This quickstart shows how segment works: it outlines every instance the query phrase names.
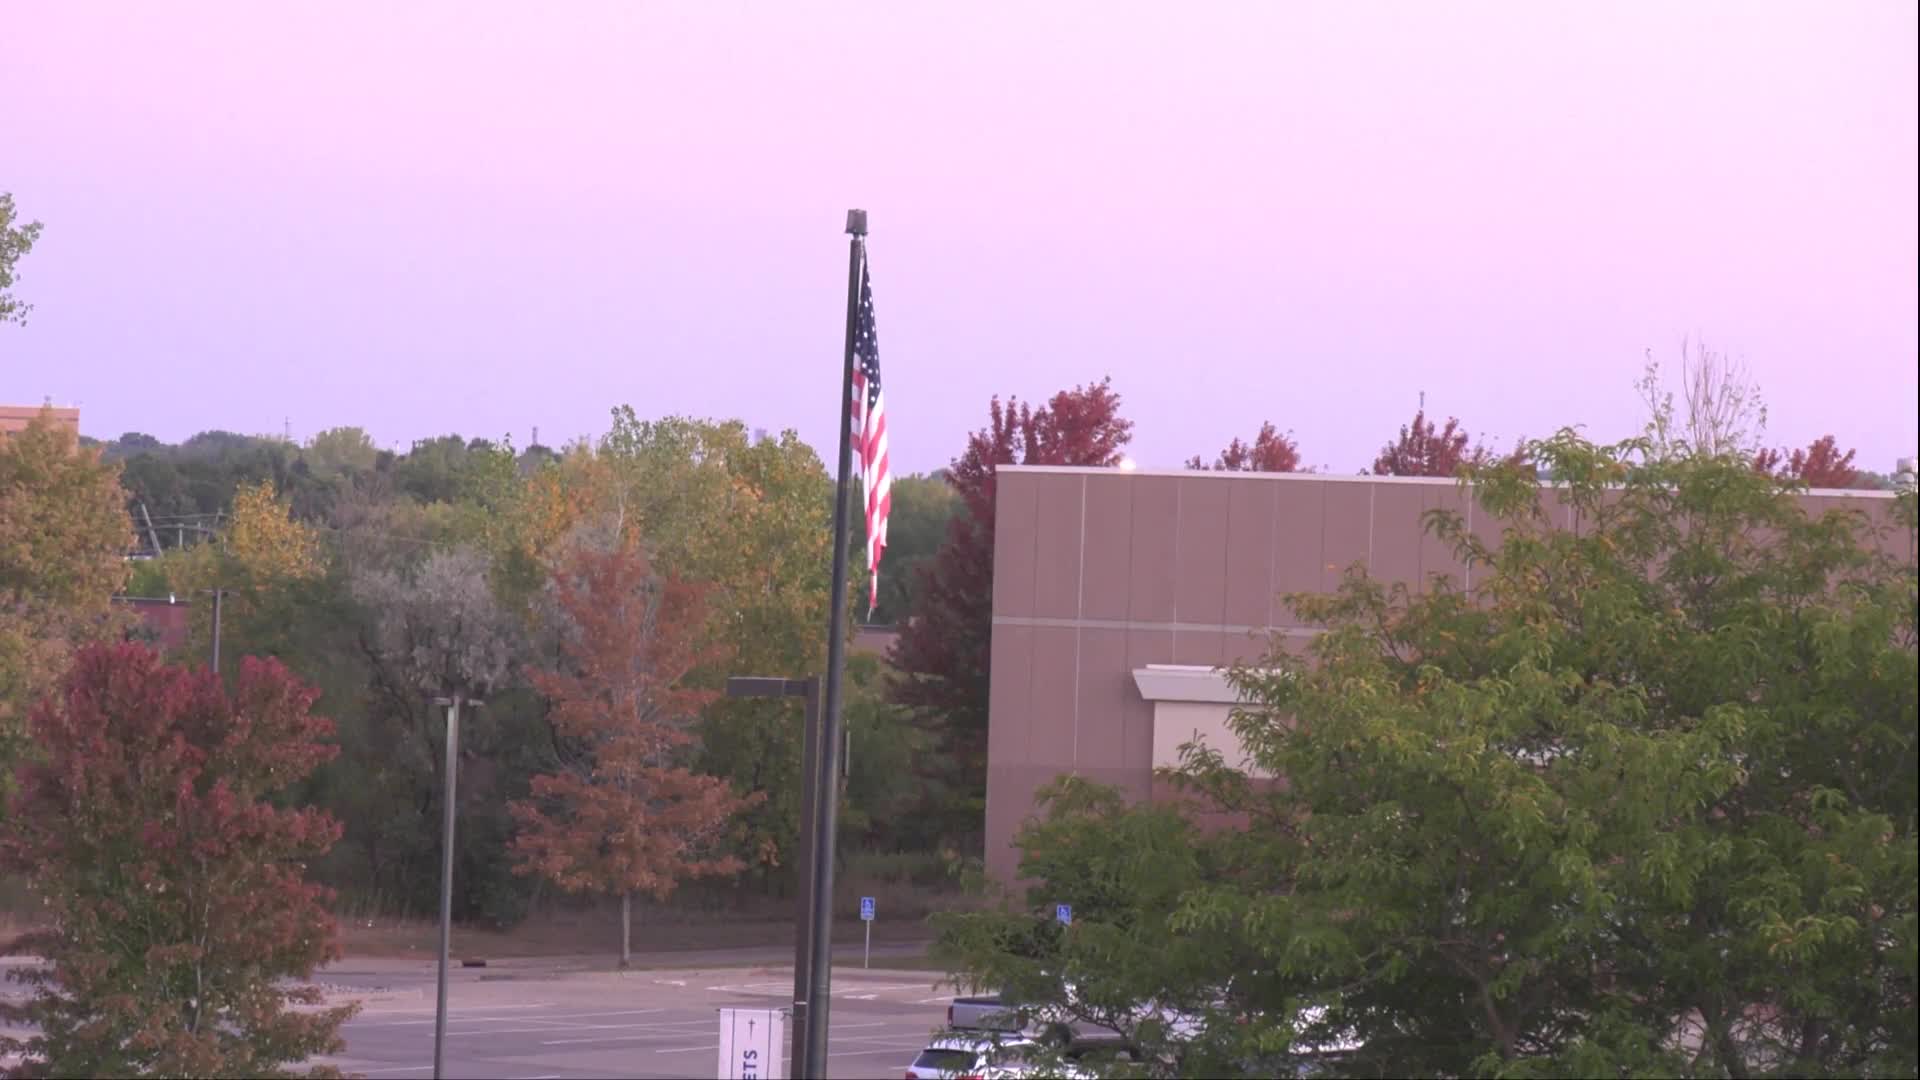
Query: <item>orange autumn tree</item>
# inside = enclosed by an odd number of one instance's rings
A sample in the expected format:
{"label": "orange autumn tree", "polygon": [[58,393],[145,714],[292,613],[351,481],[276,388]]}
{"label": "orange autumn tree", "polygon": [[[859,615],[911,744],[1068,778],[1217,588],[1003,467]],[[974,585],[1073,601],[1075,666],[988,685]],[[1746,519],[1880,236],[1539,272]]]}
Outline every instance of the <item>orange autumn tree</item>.
{"label": "orange autumn tree", "polygon": [[691,727],[715,693],[684,685],[689,672],[720,659],[705,642],[705,589],[656,574],[631,530],[610,545],[577,542],[552,577],[561,635],[561,668],[531,672],[531,683],[549,702],[556,749],[554,771],[532,777],[531,798],[510,807],[521,831],[514,841],[517,873],[541,875],[565,891],[621,897],[621,964],[631,961],[631,903],[635,892],[663,901],[687,878],[736,874],[744,864],[722,850],[725,826],[733,815],[760,797],[738,798],[724,778],[694,772],[686,765],[697,745]]}

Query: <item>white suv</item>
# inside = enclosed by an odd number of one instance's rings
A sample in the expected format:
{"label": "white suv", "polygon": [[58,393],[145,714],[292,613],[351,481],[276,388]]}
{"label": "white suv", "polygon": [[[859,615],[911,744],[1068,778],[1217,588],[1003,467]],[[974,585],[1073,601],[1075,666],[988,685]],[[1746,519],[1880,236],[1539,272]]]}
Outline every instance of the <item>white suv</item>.
{"label": "white suv", "polygon": [[1027,1080],[1031,1078],[1058,1077],[1064,1080],[1082,1080],[1093,1075],[1066,1062],[1058,1066],[1045,1064],[1048,1057],[1040,1043],[1024,1038],[997,1038],[980,1034],[952,1033],[937,1036],[918,1055],[904,1073],[905,1080]]}

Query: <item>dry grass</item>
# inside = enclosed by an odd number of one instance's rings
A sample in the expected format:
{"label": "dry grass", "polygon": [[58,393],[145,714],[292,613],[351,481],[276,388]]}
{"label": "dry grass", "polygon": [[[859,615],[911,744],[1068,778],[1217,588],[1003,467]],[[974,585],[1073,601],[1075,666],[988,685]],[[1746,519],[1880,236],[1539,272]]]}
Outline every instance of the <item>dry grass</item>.
{"label": "dry grass", "polygon": [[[782,946],[792,943],[796,901],[792,897],[767,895],[743,888],[692,890],[670,905],[635,903],[632,941],[636,952],[657,953]],[[875,897],[883,938],[894,943],[930,939],[925,919],[931,913],[972,907],[977,901],[960,888],[955,874],[936,856],[851,855],[836,881],[837,941],[858,941],[863,930],[857,918],[861,896]],[[503,930],[456,926],[451,951],[456,955],[508,959],[612,954],[620,941],[618,906],[615,902],[561,902],[545,904],[517,926]],[[376,899],[343,902],[337,910],[342,948],[350,955],[396,957],[433,955],[439,945],[436,920],[395,914]],[[41,905],[15,880],[0,879],[0,945],[43,924]]]}

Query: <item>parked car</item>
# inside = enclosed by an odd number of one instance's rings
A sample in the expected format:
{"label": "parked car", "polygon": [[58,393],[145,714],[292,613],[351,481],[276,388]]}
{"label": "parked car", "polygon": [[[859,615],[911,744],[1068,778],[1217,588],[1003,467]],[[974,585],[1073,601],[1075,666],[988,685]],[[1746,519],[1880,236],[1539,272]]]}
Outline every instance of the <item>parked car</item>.
{"label": "parked car", "polygon": [[1061,1060],[1058,1050],[1051,1050],[1035,1040],[976,1032],[952,1032],[933,1038],[907,1068],[904,1074],[905,1080],[1035,1080],[1052,1077],[1068,1080],[1090,1080],[1092,1074],[1074,1064],[1071,1059]]}
{"label": "parked car", "polygon": [[954,1030],[1015,1032],[1021,1029],[1021,1020],[1017,1012],[997,995],[955,997],[947,1008],[947,1027]]}

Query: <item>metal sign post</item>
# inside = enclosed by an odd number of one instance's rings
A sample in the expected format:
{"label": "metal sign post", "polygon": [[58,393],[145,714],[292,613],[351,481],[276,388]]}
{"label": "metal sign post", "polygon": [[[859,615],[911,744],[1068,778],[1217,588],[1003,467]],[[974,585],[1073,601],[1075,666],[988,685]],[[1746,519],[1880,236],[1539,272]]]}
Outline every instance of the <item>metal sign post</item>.
{"label": "metal sign post", "polygon": [[871,933],[876,911],[875,901],[874,897],[861,897],[861,907],[860,916],[863,922],[865,931],[865,946],[863,956],[863,968],[870,968],[871,944]]}

